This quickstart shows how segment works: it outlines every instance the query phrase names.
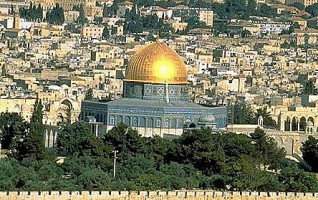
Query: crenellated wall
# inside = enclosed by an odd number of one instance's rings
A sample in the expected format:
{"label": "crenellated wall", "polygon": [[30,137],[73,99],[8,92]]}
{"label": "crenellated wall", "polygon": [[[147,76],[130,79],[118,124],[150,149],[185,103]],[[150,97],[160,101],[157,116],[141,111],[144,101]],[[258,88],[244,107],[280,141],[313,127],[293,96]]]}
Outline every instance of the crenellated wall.
{"label": "crenellated wall", "polygon": [[181,200],[183,199],[194,200],[262,200],[311,200],[318,199],[318,193],[299,193],[287,192],[289,193],[281,192],[231,192],[209,191],[201,191],[171,191],[167,192],[163,191],[147,191],[133,192],[123,191],[119,192],[117,191],[87,192],[89,191],[81,192],[77,191],[73,192],[60,192],[56,191],[48,192],[0,192],[0,200],[69,200]]}

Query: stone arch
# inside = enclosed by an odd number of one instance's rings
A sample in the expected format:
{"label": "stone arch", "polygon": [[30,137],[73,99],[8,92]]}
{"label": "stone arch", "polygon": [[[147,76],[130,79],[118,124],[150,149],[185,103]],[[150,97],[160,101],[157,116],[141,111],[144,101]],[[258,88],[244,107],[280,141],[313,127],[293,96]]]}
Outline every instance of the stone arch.
{"label": "stone arch", "polygon": [[138,118],[137,117],[133,117],[132,122],[132,126],[137,127],[138,127]]}
{"label": "stone arch", "polygon": [[[59,110],[65,120],[63,121],[66,122],[71,123],[72,121],[72,116],[74,108],[73,104],[71,100],[67,98],[65,98],[60,101],[60,108]],[[97,120],[99,120],[98,118],[97,116]]]}
{"label": "stone arch", "polygon": [[157,128],[161,128],[162,126],[162,120],[159,118],[157,118],[156,121],[156,126]]}
{"label": "stone arch", "polygon": [[100,118],[100,122],[104,123],[105,119],[104,120],[105,117],[104,116],[106,115],[102,114],[101,114]]}
{"label": "stone arch", "polygon": [[189,128],[196,128],[196,124],[194,123],[190,123],[188,127]]}
{"label": "stone arch", "polygon": [[51,128],[49,135],[48,147],[53,147],[54,137],[54,135],[52,134],[54,134],[52,129]]}
{"label": "stone arch", "polygon": [[49,133],[47,127],[45,130],[45,147],[48,147],[49,141]]}
{"label": "stone arch", "polygon": [[[263,117],[261,116],[259,116],[258,119],[258,126],[263,127],[264,121]],[[223,117],[223,122],[225,120]]]}
{"label": "stone arch", "polygon": [[284,145],[287,155],[293,155],[294,151],[294,139],[291,137],[289,137],[285,140]]}
{"label": "stone arch", "polygon": [[112,114],[109,119],[110,126],[111,125],[115,125],[115,118]]}
{"label": "stone arch", "polygon": [[71,100],[67,98],[65,98],[61,100],[60,103],[61,104],[68,106],[71,110],[72,109],[74,108],[73,104]]}
{"label": "stone arch", "polygon": [[21,112],[21,108],[17,103],[14,108],[14,112],[20,114]]}
{"label": "stone arch", "polygon": [[283,131],[291,131],[291,119],[288,115],[285,121],[285,125],[284,123],[285,130]]}
{"label": "stone arch", "polygon": [[171,126],[171,119],[170,118],[166,118],[164,122],[164,128],[170,128]]}
{"label": "stone arch", "polygon": [[149,118],[148,126],[151,128],[154,128],[154,119],[153,118]]}
{"label": "stone arch", "polygon": [[127,115],[124,119],[124,123],[129,126],[131,126],[131,118],[128,116]]}
{"label": "stone arch", "polygon": [[171,128],[177,128],[177,122],[176,118],[172,118],[171,121]]}
{"label": "stone arch", "polygon": [[300,118],[300,131],[305,131],[306,129],[306,125],[307,121],[305,117],[304,116]]}
{"label": "stone arch", "polygon": [[293,117],[291,122],[292,124],[291,128],[292,126],[292,129],[291,131],[298,131],[298,118],[297,117]]}
{"label": "stone arch", "polygon": [[306,127],[306,134],[313,134],[313,130],[314,131],[312,126],[308,126],[310,127]]}
{"label": "stone arch", "polygon": [[314,124],[312,125],[315,125],[314,120],[314,118],[312,117],[308,117],[308,121],[310,121]]}
{"label": "stone arch", "polygon": [[146,127],[146,118],[145,117],[141,117],[140,122],[140,126],[142,127]]}
{"label": "stone arch", "polygon": [[284,148],[284,143],[283,138],[279,136],[275,136],[275,140],[276,142],[278,147],[280,148]]}
{"label": "stone arch", "polygon": [[117,124],[123,123],[123,117],[121,116],[117,116]]}
{"label": "stone arch", "polygon": [[58,131],[55,131],[54,134],[53,146],[57,145],[56,144],[58,133]]}

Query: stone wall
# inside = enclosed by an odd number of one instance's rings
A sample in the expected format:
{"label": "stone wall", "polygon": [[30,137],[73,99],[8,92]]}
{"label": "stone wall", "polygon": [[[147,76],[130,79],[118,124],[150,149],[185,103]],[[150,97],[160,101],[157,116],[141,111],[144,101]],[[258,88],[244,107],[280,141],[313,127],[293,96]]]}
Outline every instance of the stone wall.
{"label": "stone wall", "polygon": [[201,191],[171,191],[167,192],[163,191],[147,191],[133,192],[123,191],[119,192],[117,191],[87,192],[89,191],[81,192],[77,191],[73,192],[57,192],[59,191],[51,192],[0,192],[0,200],[180,200],[184,199],[193,200],[238,200],[303,200],[313,200],[318,198],[318,193],[299,193],[287,192],[289,193],[281,192],[231,192],[209,191]]}

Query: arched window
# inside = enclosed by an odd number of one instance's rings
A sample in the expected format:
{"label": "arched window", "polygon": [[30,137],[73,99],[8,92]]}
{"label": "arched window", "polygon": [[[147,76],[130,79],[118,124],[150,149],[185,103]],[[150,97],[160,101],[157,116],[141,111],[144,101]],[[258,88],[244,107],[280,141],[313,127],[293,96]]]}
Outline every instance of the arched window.
{"label": "arched window", "polygon": [[100,122],[104,122],[104,114],[100,114]]}
{"label": "arched window", "polygon": [[156,121],[156,127],[159,128],[161,127],[161,119],[158,118]]}
{"label": "arched window", "polygon": [[131,121],[130,117],[126,116],[125,118],[125,122],[124,123],[129,126],[131,125]]}
{"label": "arched window", "polygon": [[177,128],[177,121],[174,117],[172,120],[171,118],[171,128]]}
{"label": "arched window", "polygon": [[148,122],[148,127],[153,128],[154,126],[154,119],[152,118],[150,118]]}
{"label": "arched window", "polygon": [[121,116],[117,116],[117,124],[123,123],[123,117]]}
{"label": "arched window", "polygon": [[138,127],[138,119],[139,118],[135,117],[133,118],[133,122],[132,126],[137,127]]}
{"label": "arched window", "polygon": [[141,117],[140,121],[141,119],[140,124],[141,127],[146,127],[146,118],[145,117]]}
{"label": "arched window", "polygon": [[169,124],[170,126],[170,119],[168,118],[166,119],[165,120],[165,125],[164,123],[165,128],[170,128]]}
{"label": "arched window", "polygon": [[115,117],[114,116],[110,116],[110,120],[109,121],[110,125],[114,125],[115,123]]}

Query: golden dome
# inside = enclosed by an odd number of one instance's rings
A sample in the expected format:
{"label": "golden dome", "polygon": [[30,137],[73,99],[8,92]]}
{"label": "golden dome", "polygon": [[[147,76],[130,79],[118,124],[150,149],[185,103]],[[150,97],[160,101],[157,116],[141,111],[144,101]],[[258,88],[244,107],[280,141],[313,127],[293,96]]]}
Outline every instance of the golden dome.
{"label": "golden dome", "polygon": [[182,84],[187,84],[187,71],[186,67],[181,59],[176,52],[166,45],[160,42],[156,42],[147,46],[136,52],[129,62],[126,72],[126,81],[140,82],[147,83],[157,83]]}

